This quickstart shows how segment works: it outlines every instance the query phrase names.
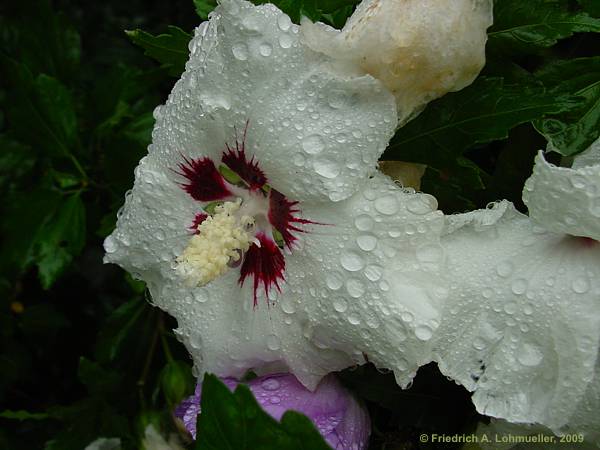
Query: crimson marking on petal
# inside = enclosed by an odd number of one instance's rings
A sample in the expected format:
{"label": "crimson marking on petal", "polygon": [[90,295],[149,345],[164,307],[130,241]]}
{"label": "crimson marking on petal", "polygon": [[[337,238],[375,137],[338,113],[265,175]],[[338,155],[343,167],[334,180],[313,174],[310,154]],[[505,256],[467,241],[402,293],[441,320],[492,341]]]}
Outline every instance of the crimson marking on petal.
{"label": "crimson marking on petal", "polygon": [[266,297],[273,286],[280,292],[279,280],[285,281],[284,273],[285,269],[285,259],[279,248],[271,238],[260,232],[256,236],[260,243],[260,247],[253,243],[246,253],[240,272],[239,284],[242,285],[247,277],[253,276],[253,295],[254,307],[257,307],[257,290],[262,283]]}
{"label": "crimson marking on petal", "polygon": [[199,234],[201,232],[198,230],[198,226],[209,216],[206,213],[202,212],[196,214],[193,223],[189,228],[191,232],[195,234]]}
{"label": "crimson marking on petal", "polygon": [[245,153],[245,145],[248,123],[247,121],[241,143],[237,138],[237,132],[236,135],[235,150],[226,144],[227,151],[223,153],[222,161],[227,167],[233,171],[248,184],[251,190],[259,190],[265,185],[267,181],[266,177],[258,165],[253,156],[249,161]]}
{"label": "crimson marking on petal", "polygon": [[591,248],[597,246],[600,242],[593,239],[594,238],[586,237],[578,237],[579,241],[583,244],[583,246],[587,248]]}
{"label": "crimson marking on petal", "polygon": [[206,157],[198,159],[189,159],[184,156],[184,163],[179,163],[180,172],[176,172],[185,178],[189,181],[180,185],[194,199],[201,202],[220,200],[229,197],[233,195],[227,186],[226,182],[215,166],[212,160]]}
{"label": "crimson marking on petal", "polygon": [[299,202],[290,200],[278,191],[271,189],[270,193],[268,218],[270,223],[276,230],[280,232],[287,248],[291,249],[293,244],[297,239],[292,232],[306,232],[294,224],[317,224],[315,222],[297,217],[300,212],[296,207]]}

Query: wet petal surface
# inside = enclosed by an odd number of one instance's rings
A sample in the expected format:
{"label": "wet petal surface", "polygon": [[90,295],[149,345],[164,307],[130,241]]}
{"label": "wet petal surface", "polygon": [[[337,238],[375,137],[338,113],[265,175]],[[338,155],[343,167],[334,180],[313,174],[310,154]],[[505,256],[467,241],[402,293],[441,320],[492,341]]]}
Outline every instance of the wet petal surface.
{"label": "wet petal surface", "polygon": [[451,283],[450,295],[436,339],[434,351],[442,372],[474,391],[473,400],[479,412],[514,422],[536,422],[557,431],[566,425],[578,409],[594,376],[600,336],[600,310],[598,306],[600,295],[600,246],[589,245],[585,239],[545,231],[515,210],[509,202],[503,202],[490,209],[449,217],[446,237],[441,240],[447,252]]}

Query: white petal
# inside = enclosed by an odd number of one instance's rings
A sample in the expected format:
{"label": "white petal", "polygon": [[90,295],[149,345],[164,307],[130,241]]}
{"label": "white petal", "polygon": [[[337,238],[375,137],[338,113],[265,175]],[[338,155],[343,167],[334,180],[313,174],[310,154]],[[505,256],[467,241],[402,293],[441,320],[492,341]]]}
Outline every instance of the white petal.
{"label": "white petal", "polygon": [[591,245],[585,239],[546,232],[517,211],[506,201],[490,209],[452,217],[448,235],[442,241],[448,256],[449,276],[452,282],[450,295],[436,339],[435,352],[441,371],[474,392],[472,400],[480,413],[514,422],[538,423],[557,431],[569,421],[593,377],[600,335],[600,245]]}
{"label": "white petal", "polygon": [[368,75],[340,75],[329,68],[328,58],[313,52],[299,42],[298,29],[280,10],[269,4],[257,7],[241,0],[224,1],[214,12],[210,21],[201,25],[190,43],[191,55],[183,75],[174,88],[165,106],[158,109],[150,155],[161,160],[165,168],[175,168],[181,160],[181,154],[193,157],[207,155],[218,160],[227,143],[234,145],[236,138],[242,140],[247,122],[246,152],[255,156],[270,185],[295,200],[318,199],[342,200],[355,192],[374,169],[378,158],[393,133],[396,121],[393,96],[377,81]]}
{"label": "white petal", "polygon": [[138,278],[144,278],[147,274],[158,273],[164,265],[170,268],[176,257],[181,254],[190,239],[190,230],[195,214],[200,211],[199,206],[187,193],[171,180],[161,167],[157,167],[152,159],[144,157],[136,169],[136,179],[134,187],[126,196],[125,204],[118,213],[117,229],[104,241],[105,255],[105,262],[118,264]]}
{"label": "white petal", "polygon": [[368,73],[381,80],[396,97],[400,123],[406,122],[416,114],[430,101],[450,91],[460,90],[471,83],[484,65],[485,59],[486,28],[492,23],[492,2],[488,0],[407,0],[399,1],[377,0],[363,0],[340,32],[322,23],[311,24],[306,18],[302,23],[302,33],[307,44],[312,48],[338,60],[341,70]]}
{"label": "white petal", "polygon": [[600,358],[597,358],[594,376],[593,380],[589,383],[584,395],[578,404],[574,413],[569,419],[568,423],[560,431],[566,434],[571,434],[584,433],[587,442],[594,448],[600,448],[600,422],[598,419],[600,416]]}
{"label": "white petal", "polygon": [[528,207],[530,217],[548,230],[565,233],[576,236],[585,236],[600,241],[600,158],[592,151],[588,153],[572,168],[559,167],[547,162],[541,150],[536,157],[533,175],[527,180],[523,193],[523,200]]}
{"label": "white petal", "polygon": [[440,321],[441,303],[447,291],[438,281],[444,261],[443,251],[438,242],[444,218],[432,196],[401,190],[387,177],[377,173],[369,182],[362,192],[345,201],[334,204],[302,204],[303,216],[324,225],[313,225],[306,234],[301,235],[300,249],[288,257],[289,275],[287,279],[288,292],[283,294],[299,301],[298,308],[307,311],[310,323],[311,338],[319,347],[340,350],[361,363],[364,355],[378,367],[394,370],[398,382],[404,387],[411,381],[418,367],[431,359],[429,350],[431,338]]}
{"label": "white petal", "polygon": [[[285,297],[287,285],[277,306],[269,307],[263,302],[253,311],[251,280],[239,289],[239,270],[233,270],[203,288],[187,288],[174,269],[175,258],[185,249],[190,237],[189,228],[200,206],[178,185],[184,181],[176,172],[185,158],[210,157],[217,165],[226,143],[241,142],[248,121],[245,148],[248,157],[254,156],[273,188],[290,196],[291,200],[340,201],[358,191],[375,169],[377,159],[393,132],[397,120],[393,96],[370,76],[343,77],[328,69],[326,58],[303,47],[298,41],[297,28],[272,4],[256,7],[242,0],[222,1],[210,20],[199,27],[190,45],[191,57],[181,78],[176,84],[166,104],[155,111],[156,123],[149,152],[137,168],[134,186],[120,212],[116,230],[105,241],[106,261],[117,263],[147,283],[154,302],[178,319],[180,336],[192,354],[198,373],[209,371],[222,375],[240,376],[251,367],[259,371],[278,365],[289,369],[307,386],[314,387],[324,374],[347,367],[358,359],[338,350],[318,348],[309,339],[308,317],[294,298]],[[285,274],[294,277],[289,268]]]}
{"label": "white petal", "polygon": [[255,309],[252,305],[252,283],[248,282],[240,289],[238,282],[239,272],[231,271],[204,287],[191,289],[184,286],[178,278],[164,282],[170,273],[159,275],[155,281],[146,279],[154,302],[177,319],[178,327],[176,334],[189,351],[195,364],[195,375],[199,377],[206,371],[222,376],[231,376],[239,378],[249,369],[262,372],[289,370],[305,385],[313,390],[324,375],[347,367],[353,363],[344,353],[316,347],[307,337],[308,321],[305,313],[299,310],[295,298],[284,293],[275,304],[270,306],[261,301]]}

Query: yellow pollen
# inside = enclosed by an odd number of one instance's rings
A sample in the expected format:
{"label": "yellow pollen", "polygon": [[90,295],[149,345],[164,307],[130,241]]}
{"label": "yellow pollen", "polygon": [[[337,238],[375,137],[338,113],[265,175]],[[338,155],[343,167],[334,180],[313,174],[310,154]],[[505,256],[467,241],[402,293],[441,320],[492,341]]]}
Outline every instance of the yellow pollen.
{"label": "yellow pollen", "polygon": [[245,215],[240,218],[236,216],[241,204],[241,198],[234,202],[227,202],[215,208],[215,214],[206,218],[198,227],[199,234],[194,235],[183,252],[177,259],[179,267],[190,286],[202,286],[222,275],[228,270],[228,264],[239,260],[241,252],[247,250],[254,238],[248,231],[252,229],[254,222],[253,218]]}

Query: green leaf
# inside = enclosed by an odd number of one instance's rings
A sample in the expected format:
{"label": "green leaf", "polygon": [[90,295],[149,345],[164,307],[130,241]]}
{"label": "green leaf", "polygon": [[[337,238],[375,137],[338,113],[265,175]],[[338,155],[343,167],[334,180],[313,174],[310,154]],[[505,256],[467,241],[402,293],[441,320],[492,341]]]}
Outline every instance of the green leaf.
{"label": "green leaf", "polygon": [[201,406],[202,411],[198,418],[198,437],[194,449],[199,450],[270,450],[274,449],[283,450],[331,450],[325,442],[309,419],[296,412],[286,412],[279,423],[267,414],[256,401],[250,389],[243,385],[239,385],[233,394],[215,375],[206,374],[203,383]]}
{"label": "green leaf", "polygon": [[192,37],[190,34],[175,26],[168,25],[168,33],[155,36],[139,29],[126,32],[131,41],[145,50],[145,54],[151,57],[163,65],[167,67],[170,75],[177,77],[181,75],[185,68],[185,64],[189,56],[188,44]]}
{"label": "green leaf", "polygon": [[5,410],[0,412],[0,418],[12,419],[21,421],[26,420],[45,420],[52,417],[46,413],[34,413],[23,410],[14,411],[12,410]]}
{"label": "green leaf", "polygon": [[147,304],[142,298],[137,298],[123,304],[113,311],[100,331],[96,345],[95,354],[97,359],[102,362],[112,362],[119,354],[127,338],[131,336],[133,330],[147,308]]}
{"label": "green leaf", "polygon": [[581,100],[580,107],[576,109],[563,114],[542,119],[535,122],[536,129],[550,141],[556,150],[564,155],[574,155],[587,149],[600,135],[600,57],[592,57],[553,62],[537,72],[536,76],[556,95],[571,94],[579,96]]}
{"label": "green leaf", "polygon": [[79,66],[81,51],[81,46],[79,33],[69,22],[64,14],[54,12],[48,0],[35,0],[24,2],[16,2],[10,5],[13,15],[10,20],[2,21],[0,27],[3,31],[0,41],[3,45],[3,52],[26,66],[34,75],[45,73],[64,82],[80,75]]}
{"label": "green leaf", "polygon": [[7,104],[7,116],[9,120],[12,132],[22,141],[29,144],[36,150],[44,150],[54,156],[69,157],[77,143],[77,121],[70,94],[66,87],[56,79],[43,74],[34,79],[27,67],[6,57],[0,57],[0,72],[5,78],[9,87],[9,98]]}
{"label": "green leaf", "polygon": [[213,11],[217,4],[216,0],[193,0],[194,2],[195,9],[199,17],[203,19],[207,21],[209,13]]}
{"label": "green leaf", "polygon": [[114,392],[118,391],[121,378],[119,374],[114,371],[107,370],[103,368],[97,363],[81,357],[79,363],[78,372],[78,377],[92,395],[100,396],[109,395]]}
{"label": "green leaf", "polygon": [[599,0],[578,0],[578,3],[582,6],[584,10],[588,12],[591,16],[596,17],[600,17],[600,2],[597,1]]}
{"label": "green leaf", "polygon": [[[382,159],[399,160],[422,163],[441,171],[450,169],[447,176],[465,175],[473,172],[475,166],[464,159],[458,159],[465,151],[478,144],[506,138],[509,130],[518,125],[552,114],[556,114],[574,109],[579,105],[578,98],[566,95],[557,95],[548,91],[541,85],[528,83],[506,84],[502,78],[491,78],[481,77],[469,87],[459,92],[450,94],[430,104],[420,116],[399,130],[392,140]],[[472,182],[476,183],[478,175],[473,173]]]}
{"label": "green leaf", "polygon": [[352,12],[354,6],[360,2],[360,0],[254,0],[255,4],[273,3],[291,18],[294,23],[299,23],[302,16],[306,16],[313,21],[317,21],[324,20],[336,25],[343,25]]}
{"label": "green leaf", "polygon": [[34,239],[34,258],[39,270],[39,275],[43,288],[48,289],[82,249],[85,243],[85,207],[78,193],[66,198],[51,217],[38,231]]}
{"label": "green leaf", "polygon": [[553,46],[559,40],[569,37],[578,32],[600,32],[600,20],[591,17],[586,13],[569,9],[569,0],[496,0],[494,7],[494,23],[488,32],[489,39],[488,48],[492,51],[499,51],[508,53],[523,52],[531,53],[545,47]]}
{"label": "green leaf", "polygon": [[18,275],[35,262],[34,254],[35,238],[44,225],[54,213],[62,198],[58,192],[46,189],[36,189],[29,192],[15,194],[7,198],[0,218],[2,222],[2,238],[3,256],[0,260],[0,268],[14,276]]}
{"label": "green leaf", "polygon": [[190,395],[193,391],[195,386],[194,381],[189,364],[178,360],[168,361],[160,373],[160,379],[162,390],[169,405],[176,405],[183,400],[185,396]]}
{"label": "green leaf", "polygon": [[35,161],[30,147],[19,142],[6,135],[0,135],[0,192],[11,183],[28,174],[34,165]]}
{"label": "green leaf", "polygon": [[28,306],[22,314],[20,326],[24,333],[29,336],[42,336],[47,341],[54,335],[63,329],[69,326],[69,322],[65,316],[52,304],[41,303],[36,305]]}

